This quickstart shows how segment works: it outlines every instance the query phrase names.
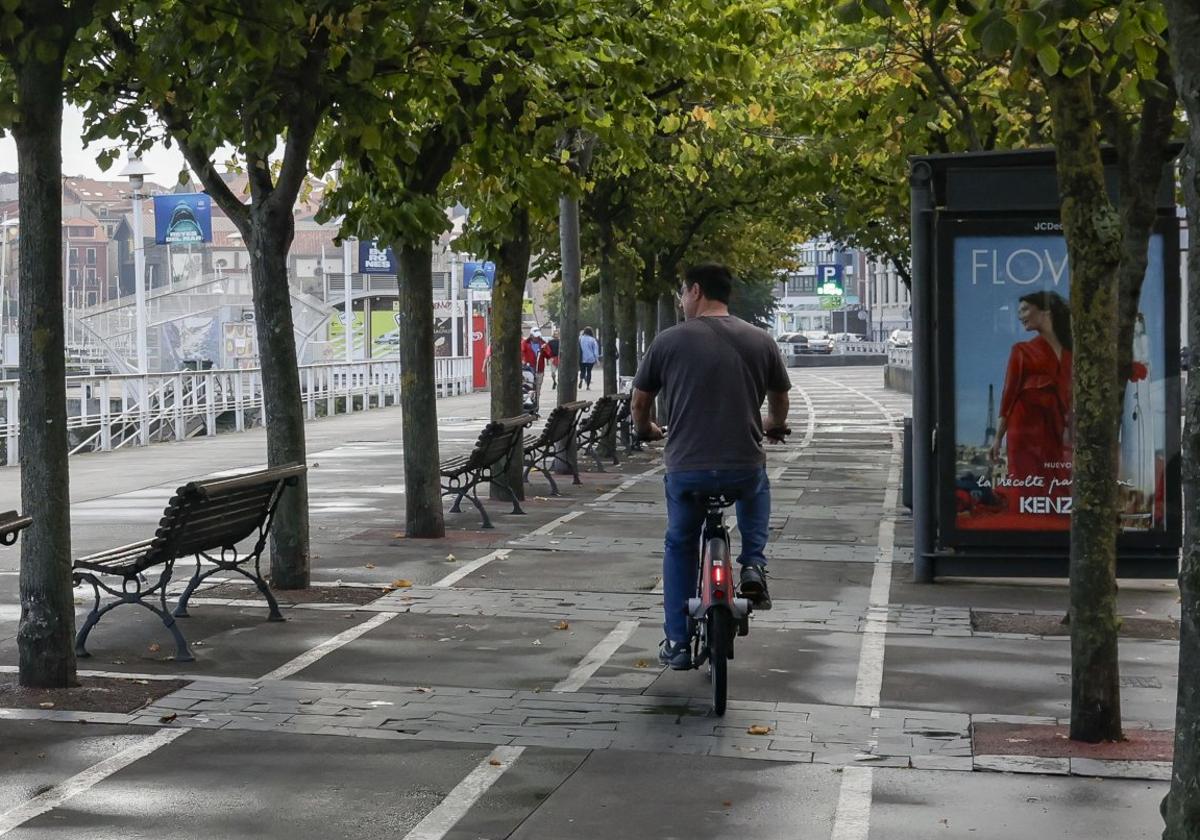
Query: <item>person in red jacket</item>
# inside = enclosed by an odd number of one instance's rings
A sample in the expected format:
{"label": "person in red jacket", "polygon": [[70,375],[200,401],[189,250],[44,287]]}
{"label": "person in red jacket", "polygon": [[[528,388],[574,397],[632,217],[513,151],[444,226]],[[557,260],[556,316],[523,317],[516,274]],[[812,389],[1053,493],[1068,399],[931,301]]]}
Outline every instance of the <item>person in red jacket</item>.
{"label": "person in red jacket", "polygon": [[529,367],[534,372],[534,385],[533,400],[535,414],[540,410],[540,394],[544,378],[547,363],[552,359],[552,352],[547,341],[543,338],[539,327],[534,327],[527,338],[522,341],[522,356],[523,364]]}

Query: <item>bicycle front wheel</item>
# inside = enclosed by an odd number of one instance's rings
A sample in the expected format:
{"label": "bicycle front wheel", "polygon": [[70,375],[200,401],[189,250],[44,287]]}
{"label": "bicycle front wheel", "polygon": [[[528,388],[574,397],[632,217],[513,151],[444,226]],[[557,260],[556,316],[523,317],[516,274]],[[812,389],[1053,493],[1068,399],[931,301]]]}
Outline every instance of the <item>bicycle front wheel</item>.
{"label": "bicycle front wheel", "polygon": [[710,609],[707,621],[707,638],[712,690],[712,698],[714,713],[719,716],[724,715],[727,698],[727,676],[730,646],[733,628],[731,615],[728,608],[717,606]]}

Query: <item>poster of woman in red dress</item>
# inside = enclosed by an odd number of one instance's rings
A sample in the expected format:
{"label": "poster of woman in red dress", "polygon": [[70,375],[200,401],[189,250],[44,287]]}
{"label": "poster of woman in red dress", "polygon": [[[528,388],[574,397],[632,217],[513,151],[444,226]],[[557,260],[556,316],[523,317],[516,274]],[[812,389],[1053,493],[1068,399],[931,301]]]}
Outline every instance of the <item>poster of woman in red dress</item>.
{"label": "poster of woman in red dress", "polygon": [[1000,461],[1002,443],[1006,443],[1007,479],[999,479],[996,484],[1010,488],[1009,498],[1060,498],[1070,495],[1071,459],[1070,431],[1072,342],[1069,305],[1059,294],[1047,290],[1027,294],[1019,298],[1017,317],[1023,329],[1037,334],[1034,338],[1014,344],[1010,352],[998,414],[996,432],[990,453],[993,464]]}
{"label": "poster of woman in red dress", "polygon": [[[953,242],[954,266],[953,325],[954,430],[953,471],[954,530],[977,533],[1066,532],[1070,527],[1072,501],[1073,335],[1069,305],[1070,279],[1066,242],[1056,228],[1023,235],[956,235]],[[1120,471],[1118,477],[1123,531],[1165,529],[1165,476],[1168,454],[1164,239],[1156,234],[1152,239],[1134,334],[1133,363],[1126,387],[1120,433]]]}

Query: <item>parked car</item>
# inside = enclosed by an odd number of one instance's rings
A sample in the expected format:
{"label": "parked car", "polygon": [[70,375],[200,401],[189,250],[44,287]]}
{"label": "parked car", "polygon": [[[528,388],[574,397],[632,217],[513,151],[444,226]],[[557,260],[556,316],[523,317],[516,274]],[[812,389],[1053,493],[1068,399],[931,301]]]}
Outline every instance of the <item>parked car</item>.
{"label": "parked car", "polygon": [[835,342],[852,343],[862,342],[864,340],[864,336],[857,333],[842,332],[831,334],[830,338]]}
{"label": "parked car", "polygon": [[826,331],[820,330],[804,332],[808,345],[808,353],[831,354],[834,349],[834,341]]}
{"label": "parked car", "polygon": [[890,335],[887,340],[887,345],[889,349],[894,348],[910,348],[912,345],[912,330],[895,329]]}
{"label": "parked car", "polygon": [[809,352],[808,345],[808,340],[803,333],[792,332],[782,334],[777,337],[776,341],[784,355],[797,355]]}

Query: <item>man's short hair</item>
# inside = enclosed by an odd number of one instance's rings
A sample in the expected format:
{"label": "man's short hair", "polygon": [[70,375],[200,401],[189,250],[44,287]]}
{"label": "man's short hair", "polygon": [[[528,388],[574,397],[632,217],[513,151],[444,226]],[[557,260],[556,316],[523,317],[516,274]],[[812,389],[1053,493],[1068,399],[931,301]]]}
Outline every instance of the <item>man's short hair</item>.
{"label": "man's short hair", "polygon": [[698,284],[705,298],[723,303],[728,304],[731,296],[733,281],[732,273],[725,265],[713,262],[708,262],[689,267],[685,273],[685,283],[688,288]]}

